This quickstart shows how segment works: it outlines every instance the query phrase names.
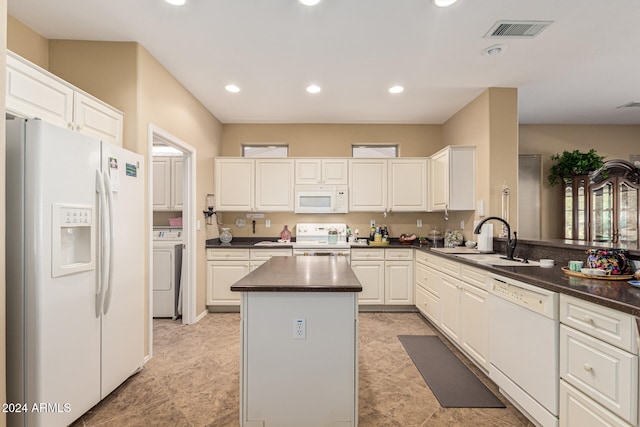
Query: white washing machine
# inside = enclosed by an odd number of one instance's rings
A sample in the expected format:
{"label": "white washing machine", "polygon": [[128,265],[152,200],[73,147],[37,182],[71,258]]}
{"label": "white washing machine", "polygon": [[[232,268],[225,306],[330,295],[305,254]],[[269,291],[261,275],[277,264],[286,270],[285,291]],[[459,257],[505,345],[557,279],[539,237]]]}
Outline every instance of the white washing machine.
{"label": "white washing machine", "polygon": [[154,228],[153,235],[154,239],[153,262],[153,318],[171,318],[175,319],[181,314],[180,297],[181,289],[182,257],[182,247],[183,245],[181,228],[171,228],[164,227],[160,228]]}

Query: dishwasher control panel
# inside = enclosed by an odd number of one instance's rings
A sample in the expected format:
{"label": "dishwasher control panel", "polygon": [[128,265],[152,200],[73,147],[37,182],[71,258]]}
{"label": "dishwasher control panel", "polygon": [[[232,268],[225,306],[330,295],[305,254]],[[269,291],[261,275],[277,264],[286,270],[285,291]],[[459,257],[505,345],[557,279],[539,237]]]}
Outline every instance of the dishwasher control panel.
{"label": "dishwasher control panel", "polygon": [[493,276],[492,280],[491,291],[494,295],[547,317],[554,319],[558,319],[558,295],[557,293],[526,284],[501,277]]}

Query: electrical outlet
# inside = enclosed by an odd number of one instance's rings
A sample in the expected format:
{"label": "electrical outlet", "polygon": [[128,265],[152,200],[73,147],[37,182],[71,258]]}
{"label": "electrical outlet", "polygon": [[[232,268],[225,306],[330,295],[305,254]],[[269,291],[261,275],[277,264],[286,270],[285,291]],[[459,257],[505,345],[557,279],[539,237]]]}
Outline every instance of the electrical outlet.
{"label": "electrical outlet", "polygon": [[460,225],[460,229],[464,230],[465,226],[465,221],[463,220],[461,220]]}
{"label": "electrical outlet", "polygon": [[294,319],[293,322],[293,338],[296,339],[306,339],[306,323],[305,319]]}
{"label": "electrical outlet", "polygon": [[422,219],[417,219],[417,227],[420,228],[422,227]]}
{"label": "electrical outlet", "polygon": [[270,228],[271,227],[271,223],[270,219],[266,219],[265,222],[265,226],[266,228]]}

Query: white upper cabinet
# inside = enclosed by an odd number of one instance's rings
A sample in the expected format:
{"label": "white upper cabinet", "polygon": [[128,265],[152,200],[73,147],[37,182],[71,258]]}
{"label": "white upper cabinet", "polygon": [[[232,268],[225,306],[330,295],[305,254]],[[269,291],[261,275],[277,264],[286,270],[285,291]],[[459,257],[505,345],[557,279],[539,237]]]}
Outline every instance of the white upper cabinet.
{"label": "white upper cabinet", "polygon": [[214,160],[214,170],[216,205],[216,210],[221,211],[252,211],[254,208],[254,189],[255,163],[253,159],[235,158],[219,158]]}
{"label": "white upper cabinet", "polygon": [[255,209],[259,211],[294,211],[294,161],[289,159],[256,159],[255,164]]}
{"label": "white upper cabinet", "polygon": [[350,185],[349,202],[349,211],[358,211],[381,212],[387,209],[387,159],[351,159],[349,162],[349,181]]}
{"label": "white upper cabinet", "polygon": [[165,157],[157,156],[153,158],[153,207],[154,211],[181,211],[183,207],[183,156],[167,156]]}
{"label": "white upper cabinet", "polygon": [[428,162],[426,158],[397,158],[395,159],[353,159],[349,161],[350,193],[350,211],[367,211],[371,212],[394,211],[419,212],[427,210],[427,188]]}
{"label": "white upper cabinet", "polygon": [[220,158],[214,160],[214,168],[216,203],[216,211],[266,211],[270,212],[281,211],[294,212],[294,161],[290,159],[272,159]]}
{"label": "white upper cabinet", "polygon": [[123,123],[124,118],[122,113],[101,102],[94,98],[79,92],[74,92],[74,130],[89,136],[118,145],[122,145]]}
{"label": "white upper cabinet", "polygon": [[428,170],[428,164],[427,159],[422,158],[400,159],[388,159],[388,209],[395,212],[402,211],[418,212],[427,210],[428,202],[427,174]]}
{"label": "white upper cabinet", "polygon": [[295,159],[295,184],[328,184],[326,185],[340,184],[344,185],[348,184],[348,159],[320,159],[311,158],[307,159]]}
{"label": "white upper cabinet", "polygon": [[475,210],[475,147],[465,146],[449,146],[430,157],[429,202],[429,211],[462,210]]}
{"label": "white upper cabinet", "polygon": [[7,50],[6,109],[8,113],[19,117],[30,118],[38,118],[56,125],[72,129],[89,136],[121,146],[123,142],[123,113],[96,98],[89,95],[43,69]]}

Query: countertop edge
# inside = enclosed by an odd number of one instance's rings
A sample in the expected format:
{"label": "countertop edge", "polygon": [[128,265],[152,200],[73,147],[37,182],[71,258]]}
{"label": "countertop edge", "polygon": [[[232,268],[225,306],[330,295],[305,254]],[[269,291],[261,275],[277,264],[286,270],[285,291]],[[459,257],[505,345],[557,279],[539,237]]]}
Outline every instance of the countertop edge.
{"label": "countertop edge", "polygon": [[[633,305],[574,289],[560,284],[537,278],[528,274],[513,271],[514,268],[525,269],[537,268],[535,267],[503,267],[481,264],[451,255],[432,251],[428,248],[418,248],[420,250],[436,256],[448,259],[493,273],[497,274],[555,292],[572,296],[623,312],[640,317],[640,306]],[[577,279],[596,286],[606,285],[605,281],[590,279]],[[563,274],[558,265],[553,268],[559,270],[559,277],[570,277]]]}

